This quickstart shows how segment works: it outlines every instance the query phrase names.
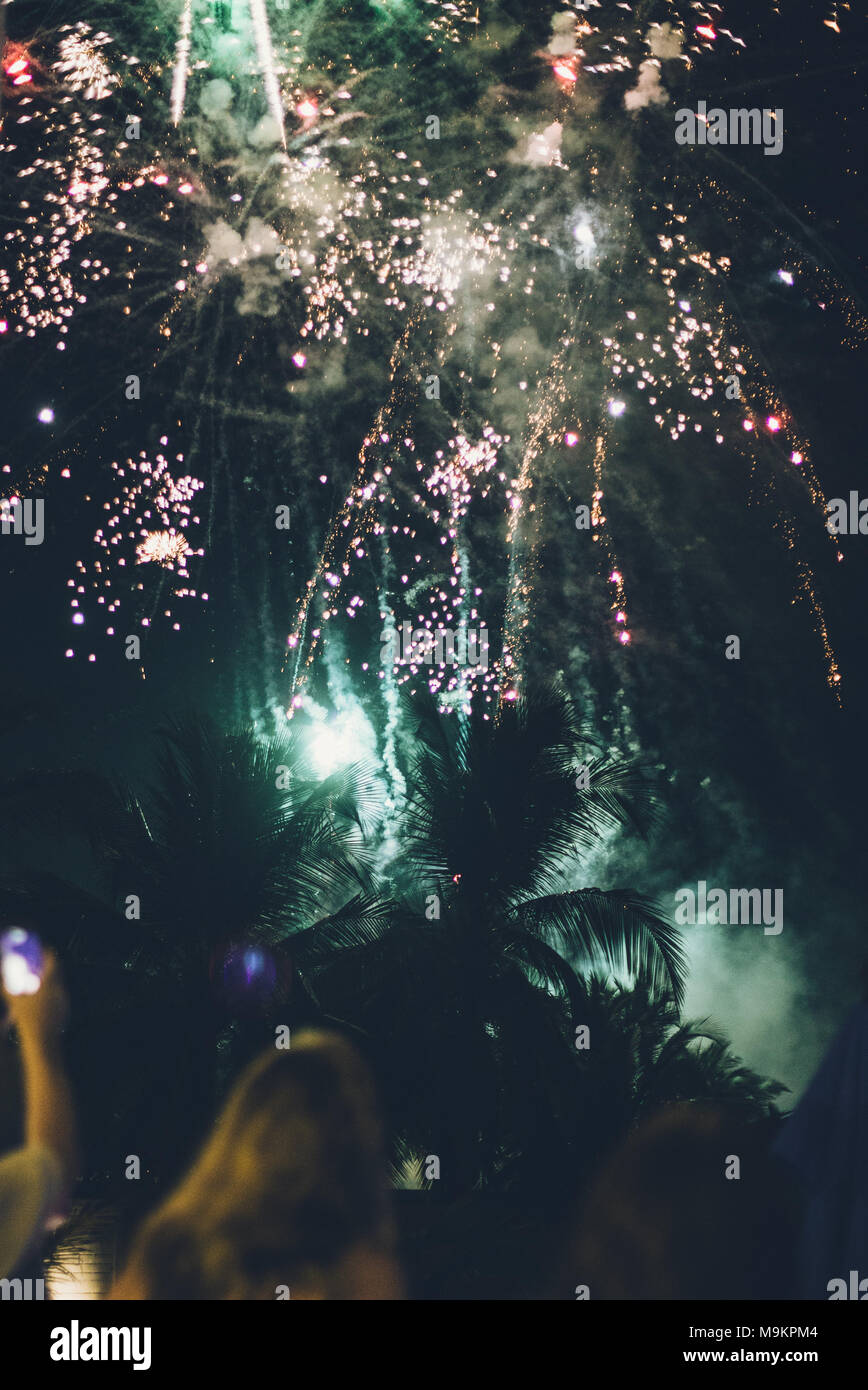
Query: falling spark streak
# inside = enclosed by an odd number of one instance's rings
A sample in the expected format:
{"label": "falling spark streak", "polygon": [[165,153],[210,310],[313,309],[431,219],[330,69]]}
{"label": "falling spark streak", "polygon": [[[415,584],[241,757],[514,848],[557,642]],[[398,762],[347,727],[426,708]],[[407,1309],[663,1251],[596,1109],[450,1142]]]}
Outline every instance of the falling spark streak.
{"label": "falling spark streak", "polygon": [[366,436],[358,456],[358,467],[347,500],[332,522],[328,536],[302,598],[294,632],[290,635],[288,643],[290,650],[296,653],[293,672],[291,709],[314,658],[322,629],[315,630],[302,670],[301,640],[307,628],[310,611],[318,586],[327,572],[344,567],[336,558],[341,535],[348,521],[348,510],[356,499],[364,499],[368,469],[368,452],[379,440],[388,427],[389,418],[397,403],[396,381],[400,361],[407,350],[412,333],[419,317],[418,313],[411,318],[394,347],[390,360],[390,394],[388,400],[379,408],[372,428]]}
{"label": "falling spark streak", "polygon": [[504,621],[504,646],[502,699],[512,699],[524,665],[524,652],[527,641],[540,535],[541,514],[533,490],[540,479],[541,470],[537,463],[546,445],[554,437],[556,416],[564,409],[566,398],[565,375],[565,357],[571,338],[563,339],[551,363],[528,421],[528,434],[522,457],[521,469],[512,490],[507,532],[509,567],[506,611]]}
{"label": "falling spark streak", "polygon": [[[609,371],[601,400],[593,373],[587,393],[563,338],[547,368],[534,366],[537,397],[521,430],[521,446],[497,466],[503,419],[478,420],[469,394],[442,451],[413,443],[418,362],[430,356],[429,336],[444,348],[481,323],[480,293],[496,273],[505,288],[518,281],[528,256],[561,255],[556,236],[510,206],[493,224],[458,189],[436,198],[420,162],[386,146],[375,159],[366,144],[355,167],[349,142],[300,145],[297,135],[265,162],[249,203],[277,170],[282,194],[300,213],[299,229],[285,232],[289,275],[268,273],[267,254],[278,229],[257,218],[258,233],[240,238],[240,258],[217,255],[208,228],[181,278],[174,257],[165,283],[177,291],[159,331],[181,353],[224,270],[228,286],[217,297],[217,342],[230,297],[231,269],[243,265],[266,304],[292,312],[300,289],[308,315],[290,349],[295,370],[313,379],[331,340],[346,348],[383,303],[392,315],[408,314],[405,328],[394,332],[387,399],[374,412],[356,470],[297,608],[283,669],[291,671],[293,705],[329,642],[341,605],[351,619],[361,614],[363,587],[350,595],[359,561],[368,569],[380,550],[376,600],[367,602],[362,627],[375,604],[382,620],[411,618],[416,628],[484,622],[486,596],[471,582],[465,518],[472,497],[505,492],[506,609],[502,653],[473,691],[487,703],[515,698],[532,648],[534,605],[542,595],[545,492],[552,479],[549,451],[566,443],[572,467],[593,465],[592,529],[609,611],[606,627],[619,646],[629,645],[630,552],[618,555],[605,512],[607,454],[615,455],[620,414],[639,425],[642,399],[671,444],[714,429],[716,443],[746,461],[796,568],[795,598],[807,606],[823,648],[829,683],[838,701],[842,682],[812,570],[797,552],[803,532],[784,490],[773,486],[785,462],[790,484],[806,491],[824,527],[827,502],[792,414],[744,342],[740,319],[728,307],[730,259],[711,255],[686,228],[689,206],[654,208],[661,222],[656,245],[630,237],[630,255],[669,300],[666,319],[631,309],[617,325],[567,284],[555,296],[565,324]],[[110,36],[81,24],[61,26],[56,71],[63,99],[39,114],[47,129],[38,153],[16,176],[33,180],[20,230],[3,234],[0,335],[55,329],[63,352],[68,319],[118,268],[78,246],[101,232],[123,232],[136,314],[149,285],[131,247],[152,245],[149,231],[136,226],[136,189],[152,183],[172,194],[171,179],[151,150],[140,168],[135,146],[122,141],[116,154],[96,111],[83,120],[73,93],[89,104],[119,84]],[[93,576],[80,561],[74,584],[77,610],[90,586],[113,618],[120,600],[110,587],[135,572],[134,590],[196,597],[188,567],[211,550],[217,490],[210,476],[207,523],[192,512],[206,479],[171,473],[182,455],[112,464],[121,481],[95,542],[99,552]],[[293,108],[305,132],[331,112],[326,96],[295,98],[320,83],[271,28],[265,0],[250,0],[244,66],[287,143],[280,75],[292,71]],[[200,406],[187,456],[199,456],[199,428],[214,413],[284,430],[288,407],[218,395],[214,354],[206,374],[186,377],[178,396]],[[172,70],[170,113],[176,127],[184,120],[188,81],[210,61],[193,62],[199,4],[183,0],[173,61],[171,39],[150,81],[165,103],[164,74]],[[860,343],[866,320],[822,266],[802,265],[790,239],[777,278],[788,287],[811,271],[821,303],[844,313],[848,347]],[[632,66],[626,59],[590,67],[579,49],[556,60],[551,86],[559,103],[578,80]],[[471,0],[431,8],[431,37],[457,44],[470,19]],[[587,201],[567,239],[603,258],[602,211]],[[389,710],[401,686],[432,673],[384,660],[377,674]],[[436,693],[462,707],[470,695],[470,672],[451,673]],[[745,45],[716,23],[696,28],[706,50],[714,37]],[[198,180],[213,208],[220,191],[203,161]],[[719,390],[733,375],[741,383],[735,406]],[[239,314],[257,313],[253,295],[239,302]],[[484,308],[501,317],[503,289]],[[729,189],[725,196],[739,214],[744,196]],[[712,173],[706,187],[718,200],[724,195]],[[26,126],[38,116],[24,106],[17,124]],[[368,278],[387,290],[386,299],[366,288]],[[161,203],[160,230],[176,202]],[[743,173],[759,194],[770,196],[753,174]],[[808,231],[781,202],[776,210]],[[577,33],[603,33],[583,21]],[[243,199],[234,191],[227,217]],[[523,292],[539,294],[532,275]],[[506,178],[508,163],[488,176]],[[233,229],[220,217],[221,237]]]}
{"label": "falling spark streak", "polygon": [[179,123],[184,109],[187,81],[188,65],[191,43],[193,8],[193,0],[185,0],[185,6],[181,22],[181,27],[176,50],[176,59],[171,94],[171,118],[176,127]]}
{"label": "falling spark streak", "polygon": [[263,74],[269,109],[280,130],[283,149],[287,148],[282,98],[276,72],[274,53],[265,5],[265,0],[249,0],[251,16],[259,59]]}

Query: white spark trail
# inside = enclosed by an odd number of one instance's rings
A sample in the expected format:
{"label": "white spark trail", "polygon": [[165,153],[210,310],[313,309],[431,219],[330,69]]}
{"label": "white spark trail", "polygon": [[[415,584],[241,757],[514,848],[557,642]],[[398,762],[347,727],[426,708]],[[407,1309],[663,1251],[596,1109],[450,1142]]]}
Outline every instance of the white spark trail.
{"label": "white spark trail", "polygon": [[190,50],[193,12],[193,0],[185,0],[185,6],[181,21],[180,32],[176,48],[176,59],[171,92],[171,116],[174,125],[178,125],[184,110]]}
{"label": "white spark trail", "polygon": [[266,9],[265,0],[249,0],[251,17],[259,60],[263,74],[267,99],[270,111],[280,130],[283,147],[286,150],[286,140],[283,104],[276,69],[270,29]]}

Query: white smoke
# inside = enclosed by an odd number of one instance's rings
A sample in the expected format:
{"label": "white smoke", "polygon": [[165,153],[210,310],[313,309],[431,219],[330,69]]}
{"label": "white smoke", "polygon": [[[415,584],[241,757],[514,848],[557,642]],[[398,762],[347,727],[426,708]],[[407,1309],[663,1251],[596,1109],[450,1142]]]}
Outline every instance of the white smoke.
{"label": "white smoke", "polygon": [[199,97],[199,106],[202,114],[211,119],[228,112],[233,100],[233,91],[230,83],[224,79],[218,78],[209,81],[205,84]]}
{"label": "white smoke", "polygon": [[205,227],[207,247],[204,259],[211,275],[230,268],[242,274],[242,291],[236,302],[236,310],[243,315],[252,314],[262,317],[273,317],[279,312],[281,275],[276,266],[277,254],[280,248],[280,240],[274,229],[261,219],[252,218],[246,228],[243,235],[222,219]]}
{"label": "white smoke", "polygon": [[240,265],[245,258],[243,237],[222,219],[203,228],[206,238],[206,261],[209,267],[215,267],[225,262],[235,266]]}
{"label": "white smoke", "polygon": [[640,63],[637,86],[625,93],[624,104],[627,110],[635,110],[644,108],[652,104],[664,104],[668,99],[668,95],[660,80],[660,68],[654,57]]}
{"label": "white smoke", "polygon": [[682,31],[674,29],[667,21],[666,23],[652,25],[645,37],[653,56],[664,60],[677,58],[681,56],[684,35]]}
{"label": "white smoke", "polygon": [[264,256],[275,257],[280,244],[277,232],[261,219],[252,218],[249,223],[243,236],[222,219],[204,228],[207,241],[206,261],[210,269],[226,263],[236,267]]}
{"label": "white smoke", "polygon": [[661,61],[679,58],[682,52],[683,33],[675,29],[668,23],[652,24],[645,37],[652,56],[639,65],[637,85],[624,95],[624,104],[627,110],[638,110],[654,104],[664,104],[668,99],[668,94],[661,81]]}
{"label": "white smoke", "polygon": [[245,250],[248,258],[253,259],[264,256],[274,259],[280,246],[280,240],[276,231],[267,223],[261,219],[251,217],[246,230],[244,240]]}
{"label": "white smoke", "polygon": [[561,142],[563,134],[563,126],[558,122],[554,122],[541,132],[535,132],[524,138],[510,156],[512,161],[537,166],[551,165],[560,161]]}
{"label": "white smoke", "polygon": [[[733,1049],[753,1070],[787,1084],[793,1096],[781,1098],[787,1108],[806,1086],[829,1039],[830,1030],[825,1020],[817,1020],[805,987],[806,967],[797,943],[801,934],[798,924],[788,921],[787,928],[773,946],[748,934],[724,936],[725,929],[699,927],[686,929],[691,969],[682,1017],[693,1019],[707,1018],[730,1039]],[[732,932],[752,930],[735,928]]]}
{"label": "white smoke", "polygon": [[571,10],[554,15],[552,21],[552,31],[547,50],[551,55],[561,57],[572,55],[576,50],[575,38],[576,16]]}
{"label": "white smoke", "polygon": [[275,118],[270,113],[263,116],[248,134],[248,143],[255,148],[259,148],[282,143],[283,133]]}

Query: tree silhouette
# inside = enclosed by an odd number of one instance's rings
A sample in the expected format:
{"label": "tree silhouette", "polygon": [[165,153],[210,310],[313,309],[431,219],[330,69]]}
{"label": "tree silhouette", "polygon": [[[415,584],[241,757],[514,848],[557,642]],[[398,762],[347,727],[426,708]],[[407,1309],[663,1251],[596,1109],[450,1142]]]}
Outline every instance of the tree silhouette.
{"label": "tree silhouette", "polygon": [[293,938],[295,956],[315,973],[319,996],[379,1041],[380,1065],[395,1126],[417,1150],[438,1157],[445,1184],[458,1190],[492,1180],[510,1156],[538,1143],[573,1143],[579,1118],[572,1100],[577,1069],[572,1020],[584,998],[578,972],[599,965],[647,977],[655,993],[682,997],[684,961],[677,933],[642,895],[629,890],[563,889],[564,861],[575,861],[621,825],[643,828],[653,816],[655,800],[648,780],[634,761],[588,755],[572,703],[563,693],[548,689],[504,707],[500,717],[440,715],[431,703],[416,707],[417,748],[409,755],[400,860],[391,867],[395,900],[390,916],[317,924]]}

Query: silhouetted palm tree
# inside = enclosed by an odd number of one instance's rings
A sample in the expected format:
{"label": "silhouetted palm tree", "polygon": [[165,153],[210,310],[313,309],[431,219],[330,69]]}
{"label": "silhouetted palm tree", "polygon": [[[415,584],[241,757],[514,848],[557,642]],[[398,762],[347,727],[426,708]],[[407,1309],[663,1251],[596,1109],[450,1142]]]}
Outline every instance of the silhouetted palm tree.
{"label": "silhouetted palm tree", "polygon": [[[48,928],[48,937],[62,944],[66,968],[85,1004],[90,1096],[113,1097],[119,1126],[135,1110],[137,1129],[148,1131],[155,1144],[178,1126],[178,1151],[186,1151],[212,1116],[218,1075],[218,1042],[247,1027],[261,1047],[272,1019],[291,1024],[299,1008],[309,1018],[312,1004],[280,945],[292,930],[339,909],[338,922],[359,924],[387,910],[365,894],[364,818],[376,801],[370,777],[358,766],[319,782],[311,778],[301,733],[295,727],[268,739],[246,729],[224,732],[206,718],[168,722],[159,734],[155,772],[149,785],[135,790],[96,775],[72,774],[60,781],[65,809],[93,847],[88,871],[77,884],[43,870],[19,870],[0,885],[0,911]],[[51,792],[44,773],[18,779],[7,795],[21,807]],[[127,1152],[139,1152],[144,1142],[131,1135]]]}
{"label": "silhouetted palm tree", "polygon": [[409,757],[400,860],[391,867],[397,904],[390,920],[318,924],[293,939],[295,953],[317,976],[318,991],[381,1042],[381,1067],[393,1116],[415,1147],[440,1158],[442,1175],[459,1188],[494,1176],[503,1160],[536,1137],[567,1142],[574,1139],[579,1118],[570,1103],[577,1064],[571,1042],[575,1010],[584,1000],[578,972],[602,963],[612,970],[644,974],[657,993],[682,994],[684,961],[677,933],[646,898],[631,890],[563,889],[565,863],[576,863],[621,825],[646,826],[655,804],[650,785],[635,761],[589,755],[569,698],[552,690],[502,708],[500,717],[440,715],[429,705],[416,715],[418,750]]}
{"label": "silhouetted palm tree", "polygon": [[[761,1154],[779,1117],[774,1104],[785,1088],[745,1067],[726,1041],[705,1022],[683,1022],[671,995],[655,996],[641,979],[628,987],[594,974],[580,984],[586,998],[578,1014],[587,1027],[586,1046],[578,1055],[578,1064],[564,1080],[563,1101],[579,1120],[571,1137],[564,1125],[554,1141],[551,1126],[538,1133],[526,1131],[523,1149],[504,1155],[494,1191],[480,1202],[478,1193],[461,1196],[453,1203],[401,1203],[408,1230],[406,1258],[416,1297],[544,1297],[546,1274],[559,1266],[565,1225],[574,1218],[589,1182],[635,1125],[669,1104],[684,1101],[726,1106]],[[429,1186],[419,1150],[399,1143],[395,1173],[398,1186]]]}
{"label": "silhouetted palm tree", "polygon": [[732,1051],[730,1042],[707,1020],[683,1020],[674,998],[670,994],[655,995],[641,977],[629,987],[595,975],[584,982],[585,1004],[581,1013],[588,1028],[588,1046],[582,1056],[583,1079],[594,1106],[601,1138],[607,1130],[614,1141],[622,1137],[628,1127],[668,1103],[702,1102],[726,1105],[740,1112],[745,1120],[760,1120],[776,1115],[776,1101],[787,1088],[750,1070]]}

